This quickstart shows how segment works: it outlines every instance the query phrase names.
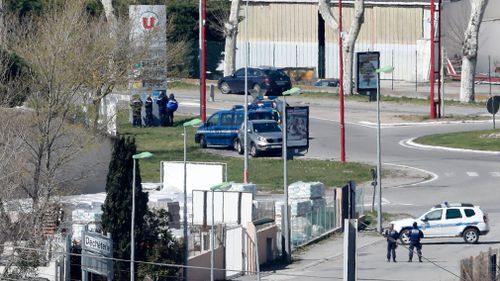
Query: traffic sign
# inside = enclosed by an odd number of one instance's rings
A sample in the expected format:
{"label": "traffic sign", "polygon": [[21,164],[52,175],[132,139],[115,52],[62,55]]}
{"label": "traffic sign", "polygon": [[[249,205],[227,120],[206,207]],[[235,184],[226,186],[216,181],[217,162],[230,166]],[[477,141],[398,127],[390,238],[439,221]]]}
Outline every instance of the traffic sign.
{"label": "traffic sign", "polygon": [[81,263],[82,271],[87,272],[91,272],[95,274],[106,276],[108,280],[112,280],[113,272],[113,261],[110,259],[106,259],[103,257],[113,257],[113,241],[110,235],[106,236],[91,232],[85,230],[82,235],[82,258]]}
{"label": "traffic sign", "polygon": [[86,232],[83,237],[83,249],[104,256],[111,257],[112,255],[112,240],[104,236],[100,235],[96,233]]}
{"label": "traffic sign", "polygon": [[500,105],[500,96],[492,96],[494,97],[490,97],[487,102],[487,109],[490,114],[495,114],[498,112]]}

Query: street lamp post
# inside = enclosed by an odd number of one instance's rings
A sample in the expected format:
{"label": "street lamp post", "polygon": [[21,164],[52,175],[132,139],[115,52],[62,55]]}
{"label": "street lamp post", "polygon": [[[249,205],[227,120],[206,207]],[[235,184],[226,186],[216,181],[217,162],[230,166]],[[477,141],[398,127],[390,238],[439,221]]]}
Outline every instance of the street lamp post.
{"label": "street lamp post", "polygon": [[184,169],[183,167],[184,172],[183,191],[183,237],[184,241],[183,254],[183,280],[187,281],[187,271],[188,259],[189,251],[188,246],[187,213],[187,132],[186,127],[195,127],[201,124],[202,122],[200,119],[196,118],[183,124],[183,157]]}
{"label": "street lamp post", "polygon": [[287,176],[288,178],[287,161],[288,156],[287,153],[287,127],[286,104],[286,96],[300,95],[302,92],[300,88],[295,87],[282,93],[283,97],[282,114],[282,125],[283,123],[282,132],[282,146],[283,168],[283,177],[284,199],[284,204],[282,238],[285,242],[284,248],[282,249],[282,253],[283,257],[287,262],[291,262],[291,252],[290,233],[289,216],[288,193],[288,189]]}
{"label": "street lamp post", "polygon": [[143,152],[132,156],[133,160],[133,172],[132,195],[132,203],[131,226],[131,246],[130,269],[130,280],[133,281],[135,280],[135,270],[134,266],[135,260],[135,235],[134,231],[135,225],[135,201],[136,179],[136,162],[141,159],[149,158],[154,155],[149,152]]}
{"label": "street lamp post", "polygon": [[377,202],[378,200],[377,209],[377,230],[380,234],[382,231],[382,194],[381,171],[382,173],[381,166],[381,140],[380,117],[380,73],[389,73],[394,70],[394,66],[385,66],[376,70],[377,76],[377,80],[376,78],[377,84],[377,195],[378,193]]}
{"label": "street lamp post", "polygon": [[[248,164],[249,166],[248,143],[248,89],[248,75],[249,53],[248,55],[249,50],[248,27],[248,0],[247,0],[245,8],[245,66],[244,95],[244,154],[244,166],[243,181],[246,185],[249,180],[249,171]],[[240,144],[241,146],[241,139]]]}

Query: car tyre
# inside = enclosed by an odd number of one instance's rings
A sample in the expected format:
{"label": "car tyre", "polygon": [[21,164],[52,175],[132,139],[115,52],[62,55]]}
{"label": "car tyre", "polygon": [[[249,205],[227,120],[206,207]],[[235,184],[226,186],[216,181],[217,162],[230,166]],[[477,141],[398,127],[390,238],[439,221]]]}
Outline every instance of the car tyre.
{"label": "car tyre", "polygon": [[256,145],[253,143],[251,143],[250,148],[250,155],[253,157],[257,157],[258,155],[258,151]]}
{"label": "car tyre", "polygon": [[222,94],[230,94],[231,92],[230,86],[229,86],[227,82],[223,82],[221,83],[219,88]]}
{"label": "car tyre", "polygon": [[468,228],[464,230],[463,234],[463,238],[466,243],[473,244],[478,242],[479,238],[479,232],[477,229],[473,228]]}
{"label": "car tyre", "polygon": [[204,136],[200,136],[200,141],[199,141],[201,149],[202,148],[207,148],[207,143]]}
{"label": "car tyre", "polygon": [[239,139],[237,138],[235,138],[234,143],[234,148],[238,153],[238,154],[242,155],[244,152],[244,150]]}
{"label": "car tyre", "polygon": [[400,241],[405,245],[409,244],[410,243],[410,239],[409,235],[410,231],[409,229],[403,229],[400,234]]}

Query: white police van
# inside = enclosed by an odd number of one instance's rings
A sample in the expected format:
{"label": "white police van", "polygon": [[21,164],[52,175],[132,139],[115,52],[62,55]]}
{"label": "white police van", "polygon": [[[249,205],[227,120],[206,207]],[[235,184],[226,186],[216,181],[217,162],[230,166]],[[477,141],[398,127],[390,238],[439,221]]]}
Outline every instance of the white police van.
{"label": "white police van", "polygon": [[464,203],[448,203],[446,202],[435,206],[419,217],[414,219],[410,218],[390,222],[394,225],[394,229],[400,233],[400,238],[403,243],[408,244],[410,239],[408,235],[414,222],[417,222],[418,227],[424,234],[424,238],[453,237],[462,237],[466,243],[477,243],[480,235],[486,235],[489,231],[488,218],[487,213],[483,211],[480,207],[472,204]]}

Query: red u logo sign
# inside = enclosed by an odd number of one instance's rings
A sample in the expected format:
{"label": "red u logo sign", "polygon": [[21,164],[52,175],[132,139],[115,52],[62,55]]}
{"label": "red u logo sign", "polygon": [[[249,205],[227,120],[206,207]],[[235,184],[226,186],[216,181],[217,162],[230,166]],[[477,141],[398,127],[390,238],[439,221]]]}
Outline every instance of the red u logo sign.
{"label": "red u logo sign", "polygon": [[149,29],[153,28],[155,24],[155,18],[153,17],[148,17],[150,18],[143,17],[142,20],[143,25],[144,29],[148,30]]}

